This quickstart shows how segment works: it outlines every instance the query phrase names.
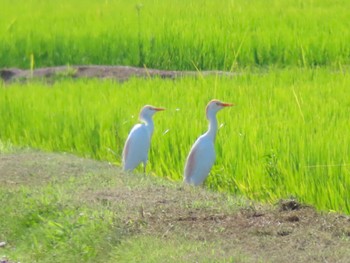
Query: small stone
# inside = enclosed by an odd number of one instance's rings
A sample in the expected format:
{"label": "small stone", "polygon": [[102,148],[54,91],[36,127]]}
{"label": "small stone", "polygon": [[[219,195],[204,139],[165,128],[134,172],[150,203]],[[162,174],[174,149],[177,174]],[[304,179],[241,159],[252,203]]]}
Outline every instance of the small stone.
{"label": "small stone", "polygon": [[5,247],[6,243],[7,242],[0,242],[0,247]]}

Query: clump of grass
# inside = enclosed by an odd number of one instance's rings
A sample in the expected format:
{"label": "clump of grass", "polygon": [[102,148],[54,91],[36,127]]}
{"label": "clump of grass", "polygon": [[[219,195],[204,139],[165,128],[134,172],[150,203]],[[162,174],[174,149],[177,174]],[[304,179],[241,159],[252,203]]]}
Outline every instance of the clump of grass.
{"label": "clump of grass", "polygon": [[5,142],[5,143],[0,140],[0,153],[5,153],[12,152],[14,148],[14,146],[9,142]]}
{"label": "clump of grass", "polygon": [[0,213],[0,238],[7,241],[7,258],[23,261],[60,262],[64,261],[69,262],[85,260],[90,260],[103,257],[112,241],[117,239],[116,235],[112,238],[110,235],[113,217],[113,213],[103,209],[97,210],[85,205],[72,204],[67,201],[67,193],[52,186],[48,186],[44,188],[35,190],[24,187],[19,190],[9,190],[1,189],[0,196],[3,203]]}

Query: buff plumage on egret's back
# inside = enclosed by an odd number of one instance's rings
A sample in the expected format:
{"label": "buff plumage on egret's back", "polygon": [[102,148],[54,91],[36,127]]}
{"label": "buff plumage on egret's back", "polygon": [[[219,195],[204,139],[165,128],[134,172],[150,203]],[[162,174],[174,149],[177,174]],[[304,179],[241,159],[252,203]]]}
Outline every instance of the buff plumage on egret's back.
{"label": "buff plumage on egret's back", "polygon": [[209,122],[209,127],[208,131],[199,137],[194,144],[191,149],[186,161],[184,173],[184,182],[190,184],[194,185],[198,185],[202,184],[207,177],[215,161],[215,151],[214,144],[217,131],[218,127],[216,116],[217,112],[226,107],[234,105],[230,103],[225,103],[218,100],[211,100],[206,107],[206,116]]}
{"label": "buff plumage on egret's back", "polygon": [[128,136],[124,147],[122,156],[123,170],[127,171],[131,171],[137,167],[142,161],[145,173],[146,169],[146,165],[148,160],[148,154],[151,142],[154,126],[152,117],[156,112],[165,110],[164,108],[154,107],[155,106],[146,105],[141,109],[139,117],[142,123],[141,124],[137,124],[133,127]]}

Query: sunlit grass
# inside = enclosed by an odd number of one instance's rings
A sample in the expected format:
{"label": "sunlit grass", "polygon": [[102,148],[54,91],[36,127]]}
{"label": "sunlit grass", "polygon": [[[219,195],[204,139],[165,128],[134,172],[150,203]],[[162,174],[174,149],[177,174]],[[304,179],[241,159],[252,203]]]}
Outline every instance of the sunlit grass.
{"label": "sunlit grass", "polygon": [[208,127],[203,110],[210,99],[215,98],[235,103],[235,107],[221,111],[218,115],[219,123],[225,124],[219,131],[216,143],[217,161],[206,183],[209,188],[245,194],[248,198],[273,202],[278,199],[292,196],[323,209],[335,210],[349,213],[350,161],[350,135],[346,132],[349,126],[350,104],[348,89],[350,82],[349,75],[324,69],[307,70],[290,69],[286,70],[276,70],[262,74],[248,73],[229,78],[224,77],[186,78],[176,80],[150,79],[135,79],[122,83],[106,80],[63,80],[51,86],[40,82],[24,84],[12,84],[0,89],[0,139],[17,145],[35,147],[53,151],[67,151],[120,164],[120,157],[124,142],[132,126],[138,122],[137,118],[140,108],[145,104],[167,107],[166,111],[155,114],[155,132],[153,138],[148,172],[181,181],[185,158],[193,142]]}
{"label": "sunlit grass", "polygon": [[[113,212],[103,208],[90,207],[82,203],[76,203],[77,198],[72,196],[72,192],[67,195],[67,188],[59,189],[63,185],[57,186],[49,185],[42,188],[30,187],[25,186],[20,189],[10,189],[0,188],[0,197],[2,201],[2,206],[0,212],[0,237],[2,241],[6,241],[6,246],[1,255],[13,259],[17,259],[26,262],[76,262],[82,260],[88,262],[95,260],[102,261],[102,259],[107,257],[106,253],[115,242],[121,237],[114,233],[110,233],[112,228]],[[69,181],[64,187],[71,187]]]}
{"label": "sunlit grass", "polygon": [[238,67],[276,65],[284,66],[289,65],[307,66],[348,64],[350,56],[350,22],[347,11],[350,7],[350,2],[345,0],[300,1],[274,0],[203,1],[195,0],[157,1],[153,0],[109,1],[92,0],[86,1],[77,0],[71,1],[64,0],[59,2],[35,0],[31,1],[18,1],[0,0],[0,67],[22,67],[26,68],[57,65],[76,64],[86,64],[131,65],[170,69],[217,69],[234,70]]}
{"label": "sunlit grass", "polygon": [[[209,242],[193,242],[193,240],[188,240],[184,238],[179,238],[175,240],[169,239],[164,242],[164,238],[149,236],[141,236],[143,237],[131,238],[121,243],[111,254],[111,259],[109,262],[161,262],[166,258],[166,262],[190,262],[195,261],[201,258],[201,262],[214,262],[212,261],[224,262],[228,261],[221,258],[221,254],[224,254],[223,250],[217,249],[213,249],[213,245]],[[236,252],[237,255],[230,257],[228,262],[247,262],[246,257],[238,252]]]}

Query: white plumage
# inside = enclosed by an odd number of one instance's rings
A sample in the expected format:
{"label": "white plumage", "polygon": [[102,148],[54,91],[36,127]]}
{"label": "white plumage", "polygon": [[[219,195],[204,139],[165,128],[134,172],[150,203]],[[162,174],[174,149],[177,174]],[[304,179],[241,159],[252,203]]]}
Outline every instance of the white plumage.
{"label": "white plumage", "polygon": [[164,108],[158,108],[150,105],[146,105],[141,109],[139,117],[143,123],[135,125],[130,132],[127,138],[123,151],[122,159],[124,171],[131,171],[137,167],[142,161],[145,173],[146,169],[146,165],[148,160],[148,154],[151,142],[154,126],[152,116],[158,111],[164,110]]}
{"label": "white plumage", "polygon": [[216,115],[217,112],[225,107],[231,106],[234,104],[226,103],[222,102],[218,100],[213,100],[208,103],[206,110],[206,116],[209,122],[209,128],[207,132],[199,137],[194,144],[191,149],[186,161],[184,173],[184,182],[190,184],[194,185],[198,185],[202,184],[207,177],[215,161],[215,151],[214,144],[218,126]]}

